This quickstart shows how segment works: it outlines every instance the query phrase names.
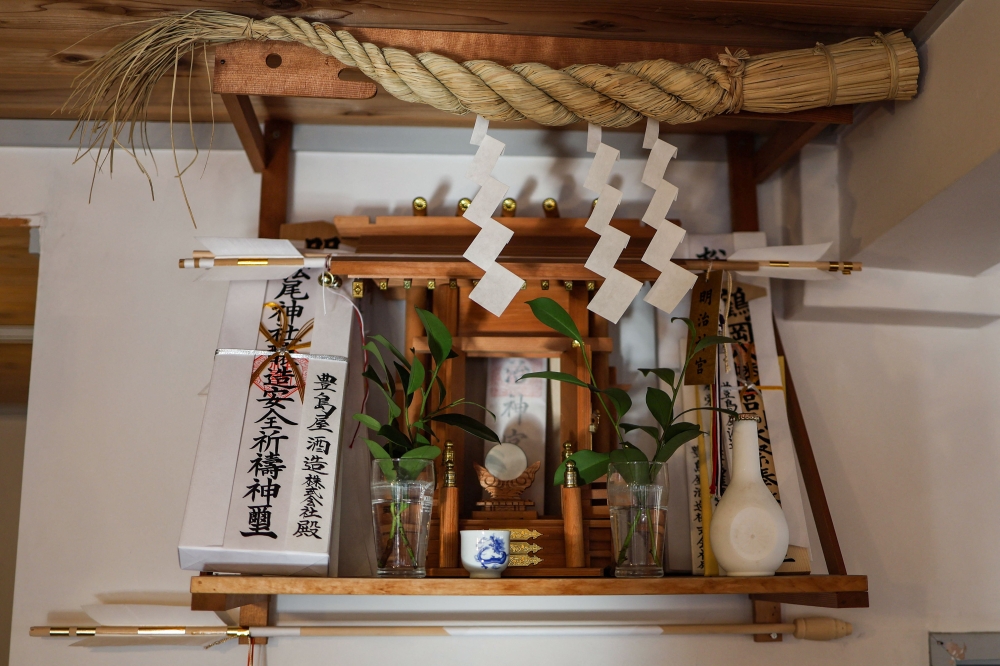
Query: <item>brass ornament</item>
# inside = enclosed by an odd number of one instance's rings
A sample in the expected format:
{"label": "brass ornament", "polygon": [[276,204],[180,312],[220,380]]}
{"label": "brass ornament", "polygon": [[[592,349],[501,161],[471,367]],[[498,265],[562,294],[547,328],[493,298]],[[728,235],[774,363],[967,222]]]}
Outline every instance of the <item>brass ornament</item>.
{"label": "brass ornament", "polygon": [[508,566],[517,567],[533,566],[543,562],[542,558],[532,555],[520,554],[522,555],[515,555],[511,554],[508,560]]}
{"label": "brass ornament", "polygon": [[514,555],[531,554],[539,551],[543,548],[536,543],[520,542],[512,541],[510,544],[510,554]]}
{"label": "brass ornament", "polygon": [[496,477],[485,468],[477,463],[473,463],[481,486],[485,489],[492,499],[501,500],[518,500],[526,489],[531,486],[540,467],[541,461],[537,461],[525,469],[517,478],[510,480],[502,480]]}
{"label": "brass ornament", "polygon": [[320,285],[326,288],[330,288],[337,289],[341,287],[343,283],[342,279],[338,276],[333,274],[329,271],[326,271],[317,278]]}
{"label": "brass ornament", "polygon": [[544,535],[534,529],[516,528],[510,528],[509,530],[511,534],[510,539],[513,541],[524,541],[536,539]]}

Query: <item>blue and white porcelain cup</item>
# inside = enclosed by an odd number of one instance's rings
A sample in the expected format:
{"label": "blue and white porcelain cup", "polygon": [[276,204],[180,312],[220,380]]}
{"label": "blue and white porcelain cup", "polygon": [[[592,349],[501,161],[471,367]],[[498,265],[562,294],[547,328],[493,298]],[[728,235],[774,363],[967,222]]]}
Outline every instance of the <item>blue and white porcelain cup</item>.
{"label": "blue and white porcelain cup", "polygon": [[464,568],[469,571],[471,578],[500,578],[502,571],[507,568],[510,556],[510,530],[464,530],[460,532],[461,538],[461,558]]}

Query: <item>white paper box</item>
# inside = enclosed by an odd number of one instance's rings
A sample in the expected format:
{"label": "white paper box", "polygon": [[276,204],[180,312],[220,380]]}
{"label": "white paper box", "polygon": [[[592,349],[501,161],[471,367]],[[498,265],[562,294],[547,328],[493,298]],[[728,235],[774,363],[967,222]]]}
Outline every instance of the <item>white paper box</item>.
{"label": "white paper box", "polygon": [[[339,567],[342,523],[351,534],[349,547],[360,551],[360,556],[347,557],[351,575],[371,574],[370,560],[365,543],[371,541],[369,505],[362,514],[355,500],[351,514],[341,514],[340,500],[346,493],[352,497],[368,493],[368,474],[357,475],[361,464],[368,466],[366,447],[351,446],[356,427],[351,415],[359,411],[364,387],[361,375],[360,338],[352,302],[323,289],[317,282],[318,270],[300,270],[282,280],[232,282],[229,289],[178,550],[181,568],[188,570],[291,575],[337,576]],[[261,330],[263,326],[279,343],[310,342],[308,347],[289,350],[291,356],[271,357],[276,348]],[[287,322],[281,339],[281,318]],[[252,373],[263,365],[252,384]],[[269,303],[281,305],[281,314]]]}

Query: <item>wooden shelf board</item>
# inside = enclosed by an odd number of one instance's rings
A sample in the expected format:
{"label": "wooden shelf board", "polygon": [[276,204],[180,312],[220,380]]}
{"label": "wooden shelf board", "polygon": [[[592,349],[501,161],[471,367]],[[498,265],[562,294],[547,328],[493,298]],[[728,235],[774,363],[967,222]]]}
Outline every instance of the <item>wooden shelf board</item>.
{"label": "wooden shelf board", "polygon": [[205,575],[192,577],[191,592],[195,594],[214,594],[363,595],[436,596],[591,596],[624,595],[780,594],[784,596],[825,594],[835,598],[835,593],[866,593],[868,588],[867,577],[862,575],[831,576],[823,575],[800,575],[747,578],[680,576],[655,579],[577,578],[504,578],[493,580],[454,578],[395,579],[387,578],[338,578]]}

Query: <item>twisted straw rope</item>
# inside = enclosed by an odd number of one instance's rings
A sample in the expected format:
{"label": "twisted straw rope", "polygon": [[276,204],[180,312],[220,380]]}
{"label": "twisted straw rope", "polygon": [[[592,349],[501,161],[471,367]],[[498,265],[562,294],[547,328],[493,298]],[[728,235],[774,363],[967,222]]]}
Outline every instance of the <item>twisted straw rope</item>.
{"label": "twisted straw rope", "polygon": [[[141,118],[153,84],[173,67],[178,55],[209,45],[249,39],[297,42],[333,57],[348,67],[356,67],[396,98],[457,114],[475,113],[491,120],[514,121],[528,119],[543,125],[565,125],[581,120],[606,127],[625,127],[647,117],[673,124],[696,122],[720,114],[741,111],[784,112],[824,106],[835,100],[842,104],[889,99],[908,99],[915,94],[918,66],[914,44],[898,31],[885,36],[857,38],[827,47],[749,56],[744,51],[720,53],[718,62],[706,59],[684,65],[661,59],[627,63],[612,67],[601,65],[574,65],[558,70],[539,63],[524,63],[505,67],[485,59],[459,63],[435,53],[412,54],[396,48],[361,43],[347,31],[334,31],[327,24],[279,16],[256,20],[224,12],[201,10],[156,20],[153,26],[102,56],[81,78],[69,106],[75,105],[82,122],[111,117],[120,123]],[[96,114],[103,99],[107,106]]]}
{"label": "twisted straw rope", "polygon": [[743,64],[736,60],[728,67],[706,60],[689,67],[664,60],[627,63],[614,68],[601,65],[574,65],[558,71],[540,63],[523,63],[507,68],[487,60],[474,60],[460,64],[436,53],[411,54],[400,49],[363,44],[346,31],[334,31],[324,23],[310,23],[298,17],[275,16],[261,21],[248,20],[246,34],[248,38],[299,42],[338,60],[346,66],[356,67],[399,100],[426,104],[453,114],[477,113],[491,120],[515,121],[528,119],[544,125],[566,125],[582,120],[607,127],[626,127],[646,116],[672,123],[693,122],[738,109],[740,101],[730,93],[732,78],[739,76]]}
{"label": "twisted straw rope", "polygon": [[[485,59],[459,63],[436,53],[411,54],[399,49],[360,42],[347,31],[335,31],[325,24],[280,16],[257,20],[220,11],[199,10],[144,22],[153,25],[94,60],[74,81],[74,91],[62,109],[76,115],[81,148],[76,160],[89,155],[94,159],[94,178],[106,161],[112,171],[115,147],[124,150],[133,158],[152,188],[152,181],[137,154],[136,137],[144,150],[150,149],[145,131],[147,112],[157,82],[173,71],[170,109],[172,146],[174,101],[177,94],[177,69],[182,56],[189,55],[192,73],[199,48],[207,70],[209,46],[244,40],[295,41],[357,68],[399,100],[426,104],[453,114],[477,113],[491,120],[513,121],[527,119],[543,125],[566,125],[580,120],[606,127],[626,127],[646,117],[673,124],[697,122],[716,115],[744,110],[765,113],[783,113],[828,105],[911,98],[916,94],[919,65],[914,44],[899,31],[845,41],[831,46],[753,56],[740,51],[684,65],[661,59],[620,64],[615,67],[592,64],[571,66],[558,70],[539,63],[523,63],[505,67]],[[185,199],[182,177],[192,163],[181,169],[174,151],[174,162]],[[192,124],[190,76],[187,93],[188,121]]]}

